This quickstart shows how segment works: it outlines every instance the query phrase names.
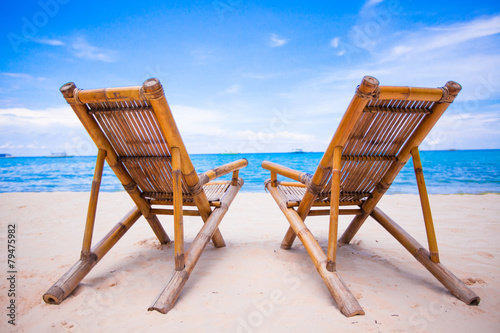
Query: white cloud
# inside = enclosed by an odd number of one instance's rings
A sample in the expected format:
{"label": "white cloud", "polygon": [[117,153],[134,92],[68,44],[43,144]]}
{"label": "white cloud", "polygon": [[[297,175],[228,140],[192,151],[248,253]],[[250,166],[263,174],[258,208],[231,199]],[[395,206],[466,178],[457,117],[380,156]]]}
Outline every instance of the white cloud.
{"label": "white cloud", "polygon": [[335,48],[337,48],[339,45],[340,38],[338,37],[336,37],[332,39],[330,43],[331,46]]}
{"label": "white cloud", "polygon": [[221,122],[225,117],[225,115],[218,111],[214,110],[197,108],[195,107],[183,105],[171,105],[171,109],[180,132],[183,137],[187,135],[194,135],[215,136],[222,135],[226,132],[223,128],[223,124]]}
{"label": "white cloud", "polygon": [[29,80],[34,80],[43,81],[47,79],[44,77],[35,77],[32,75],[24,73],[1,73],[2,75],[18,79]]}
{"label": "white cloud", "polygon": [[283,46],[289,42],[289,40],[287,39],[281,38],[277,35],[275,34],[271,34],[270,41],[270,46],[273,47],[279,47]]}
{"label": "white cloud", "polygon": [[268,79],[273,78],[277,76],[277,74],[269,73],[264,74],[258,73],[244,73],[240,76],[247,78],[256,79]]}
{"label": "white cloud", "polygon": [[368,7],[373,6],[382,2],[384,1],[382,0],[368,0],[364,5],[364,7]]}
{"label": "white cloud", "polygon": [[422,149],[445,149],[449,148],[470,149],[476,149],[479,147],[485,149],[498,149],[498,142],[500,142],[500,115],[496,112],[486,112],[471,114],[454,112],[450,109],[450,113],[445,113],[422,144]]}
{"label": "white cloud", "polygon": [[260,140],[264,142],[276,139],[284,140],[288,140],[294,142],[309,142],[314,140],[316,136],[308,134],[298,133],[287,131],[279,131],[275,132],[271,131],[260,131],[246,130],[244,131],[236,131],[235,134],[237,139],[250,140]]}
{"label": "white cloud", "polygon": [[[71,155],[90,155],[95,154],[95,146],[91,141],[80,122],[69,106],[57,108],[50,108],[38,110],[32,110],[25,108],[18,108],[0,109],[0,148],[7,152],[17,156],[37,156],[50,155],[51,152],[58,152],[65,151]],[[79,136],[79,142],[73,142],[72,137]]]}
{"label": "white cloud", "polygon": [[62,46],[66,45],[65,43],[59,40],[55,39],[44,38],[40,38],[38,39],[34,39],[34,43],[35,42],[39,44],[42,44],[54,46]]}
{"label": "white cloud", "polygon": [[72,127],[76,126],[80,126],[80,123],[72,110],[68,107],[63,107],[59,108],[50,108],[39,110],[32,110],[25,108],[16,108],[0,109],[0,128],[10,128],[14,127],[23,128],[43,127],[56,126],[68,126]]}
{"label": "white cloud", "polygon": [[[340,38],[338,37],[334,37],[330,42],[330,46],[336,49],[340,46]],[[346,52],[346,50],[342,48],[335,53],[338,56],[343,56]]]}
{"label": "white cloud", "polygon": [[113,52],[99,48],[95,46],[90,45],[86,39],[82,37],[78,37],[71,46],[71,50],[76,57],[88,60],[100,61],[105,62],[114,62],[115,60],[113,54]]}
{"label": "white cloud", "polygon": [[239,92],[241,90],[241,86],[237,84],[235,84],[225,90],[224,91],[223,93],[226,94],[233,94]]}
{"label": "white cloud", "polygon": [[43,149],[48,148],[44,145],[40,145],[38,142],[34,142],[27,144],[15,144],[11,141],[8,141],[7,143],[0,145],[0,149],[11,150],[30,149],[28,150],[39,149]]}
{"label": "white cloud", "polygon": [[408,54],[417,54],[426,53],[455,46],[467,42],[484,37],[495,35],[500,33],[500,16],[493,16],[495,17],[477,19],[469,22],[456,24],[448,26],[429,27],[412,33],[403,33],[404,37],[400,44],[393,46],[389,56],[384,60],[391,60],[397,57]]}
{"label": "white cloud", "polygon": [[201,65],[205,65],[207,62],[207,60],[213,59],[214,55],[214,50],[202,47],[194,50],[191,53],[196,64]]}
{"label": "white cloud", "polygon": [[3,75],[15,78],[26,79],[31,79],[35,78],[31,75],[23,73],[2,73],[2,75]]}
{"label": "white cloud", "polygon": [[442,86],[449,80],[454,80],[460,83],[464,88],[456,101],[471,100],[494,100],[500,98],[500,51],[498,47],[498,39],[500,35],[500,15],[496,15],[448,25],[442,24],[424,27],[410,31],[400,31],[394,30],[392,25],[387,25],[384,34],[371,36],[374,43],[368,50],[362,50],[354,40],[350,40],[346,43],[339,42],[339,46],[335,51],[344,51],[336,54],[342,56],[347,66],[338,67],[328,71],[324,71],[315,78],[316,84],[322,92],[327,87],[334,90],[339,77],[345,82],[357,84],[364,75],[372,75],[378,78],[383,85]]}

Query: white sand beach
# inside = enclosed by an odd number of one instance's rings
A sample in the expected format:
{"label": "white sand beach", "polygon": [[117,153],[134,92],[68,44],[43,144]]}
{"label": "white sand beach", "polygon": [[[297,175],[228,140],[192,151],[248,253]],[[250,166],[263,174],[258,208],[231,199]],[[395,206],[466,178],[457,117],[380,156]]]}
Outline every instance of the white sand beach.
{"label": "white sand beach", "polygon": [[[59,305],[46,305],[41,295],[77,261],[80,252],[89,193],[0,193],[1,255],[0,332],[160,332],[476,332],[500,332],[500,195],[434,195],[430,197],[442,263],[482,298],[479,306],[467,306],[453,296],[391,236],[372,219],[368,220],[350,244],[338,248],[338,272],[364,308],[366,315],[347,318],[341,314],[301,243],[297,240],[291,250],[280,250],[280,244],[288,223],[270,195],[262,193],[239,193],[219,227],[228,246],[218,249],[208,245],[173,309],[166,315],[146,310],[170,278],[174,270],[173,244],[160,245],[145,220],[141,218],[92,271],[86,277],[72,295]],[[384,197],[379,206],[422,244],[427,244],[418,195],[392,195]],[[134,205],[125,192],[100,194],[94,238],[94,244]],[[7,237],[9,224],[16,224],[16,326],[8,325],[8,310]],[[328,217],[311,217],[306,222],[324,249],[327,245]],[[185,231],[187,246],[192,241],[202,224],[200,217],[185,217]],[[167,232],[173,238],[173,222],[171,217],[160,217]],[[340,226],[341,233],[350,221],[349,217],[342,216]]]}

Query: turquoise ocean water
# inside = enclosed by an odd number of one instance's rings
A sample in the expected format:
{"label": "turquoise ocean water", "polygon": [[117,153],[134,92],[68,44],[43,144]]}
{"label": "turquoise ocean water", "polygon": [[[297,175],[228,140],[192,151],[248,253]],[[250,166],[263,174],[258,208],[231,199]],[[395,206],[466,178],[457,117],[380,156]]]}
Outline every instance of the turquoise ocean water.
{"label": "turquoise ocean water", "polygon": [[[468,150],[466,151],[422,151],[421,155],[425,178],[429,194],[439,194],[469,193],[476,194],[490,192],[500,193],[500,150]],[[37,157],[16,157],[12,158],[0,158],[0,192],[41,192],[64,191],[90,191],[96,157],[79,157],[59,158]],[[249,166],[239,172],[245,182],[241,192],[264,192],[263,181],[269,177],[269,172],[261,168],[261,162],[267,160],[287,166],[291,168],[306,172],[313,173],[323,153],[261,153],[259,154],[238,154],[234,155],[214,154],[204,154],[192,155],[192,160],[198,172],[202,172],[240,158],[246,158],[249,162]],[[390,189],[388,193],[418,193],[411,160],[398,176]],[[100,190],[107,191],[121,191],[123,188],[109,167],[106,165]]]}

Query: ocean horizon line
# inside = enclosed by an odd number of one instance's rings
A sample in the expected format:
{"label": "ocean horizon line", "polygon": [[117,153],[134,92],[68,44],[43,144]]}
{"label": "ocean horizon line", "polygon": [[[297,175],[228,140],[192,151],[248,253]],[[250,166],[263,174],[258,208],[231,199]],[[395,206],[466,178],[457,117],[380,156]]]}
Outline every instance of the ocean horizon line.
{"label": "ocean horizon line", "polygon": [[[320,153],[324,153],[324,151],[302,151],[298,152],[292,151],[282,151],[280,152],[229,152],[207,153],[189,153],[190,155],[238,155],[253,154],[257,155],[268,154],[287,154]],[[14,155],[11,153],[0,153],[0,155],[9,155],[11,156],[1,157],[0,158],[46,158],[69,157],[96,157],[98,153],[90,155],[79,155],[75,154],[73,155],[69,154],[66,156],[37,155]],[[478,151],[493,151],[500,150],[500,148],[484,148],[462,149],[452,149],[419,149],[420,152],[439,152]]]}
{"label": "ocean horizon line", "polygon": [[[467,193],[473,194],[488,193],[500,193],[500,149],[476,149],[472,150],[437,150],[421,151],[421,156],[427,189],[430,194],[444,194]],[[41,156],[0,158],[0,192],[85,192],[89,190],[92,182],[96,160],[96,155],[67,157],[58,155],[53,157]],[[204,172],[242,158],[248,159],[248,166],[239,171],[245,183],[241,190],[243,192],[264,192],[264,181],[270,177],[270,173],[261,167],[262,161],[267,160],[305,173],[314,174],[324,152],[285,153],[267,152],[234,154],[221,153],[211,154],[190,154],[191,159],[198,173]],[[403,193],[414,194],[418,193],[412,162],[406,164],[387,193]],[[109,166],[106,163],[100,191],[111,192],[122,190],[122,186]],[[231,175],[220,177],[220,180],[229,180]],[[286,180],[280,175],[278,180]]]}

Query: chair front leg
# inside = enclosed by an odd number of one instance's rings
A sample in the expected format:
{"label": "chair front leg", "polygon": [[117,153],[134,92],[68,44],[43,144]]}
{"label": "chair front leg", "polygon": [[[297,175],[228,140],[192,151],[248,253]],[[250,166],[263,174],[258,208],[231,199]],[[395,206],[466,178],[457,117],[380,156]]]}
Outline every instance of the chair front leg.
{"label": "chair front leg", "polygon": [[184,241],[183,216],[182,198],[181,171],[181,161],[179,148],[175,147],[172,147],[172,161],[173,183],[173,204],[174,226],[174,234],[175,269],[179,271],[183,270],[185,266]]}
{"label": "chair front leg", "polygon": [[95,169],[91,190],[88,209],[85,229],[83,241],[81,255],[81,259],[87,258],[91,252],[91,246],[93,235],[95,220],[98,198],[104,165],[106,155],[106,151],[102,149],[99,149],[98,152]]}
{"label": "chair front leg", "polygon": [[414,147],[411,151],[412,158],[414,166],[417,183],[421,204],[424,220],[428,241],[429,247],[430,257],[433,262],[439,263],[439,255],[436,236],[432,217],[428,195],[425,183],[421,161],[419,153],[418,147]]}
{"label": "chair front leg", "polygon": [[341,161],[342,147],[338,146],[334,148],[333,157],[332,182],[331,193],[330,216],[329,235],[328,239],[327,260],[326,268],[330,271],[336,271],[336,254],[337,248],[338,226],[339,209],[340,191],[340,183]]}

